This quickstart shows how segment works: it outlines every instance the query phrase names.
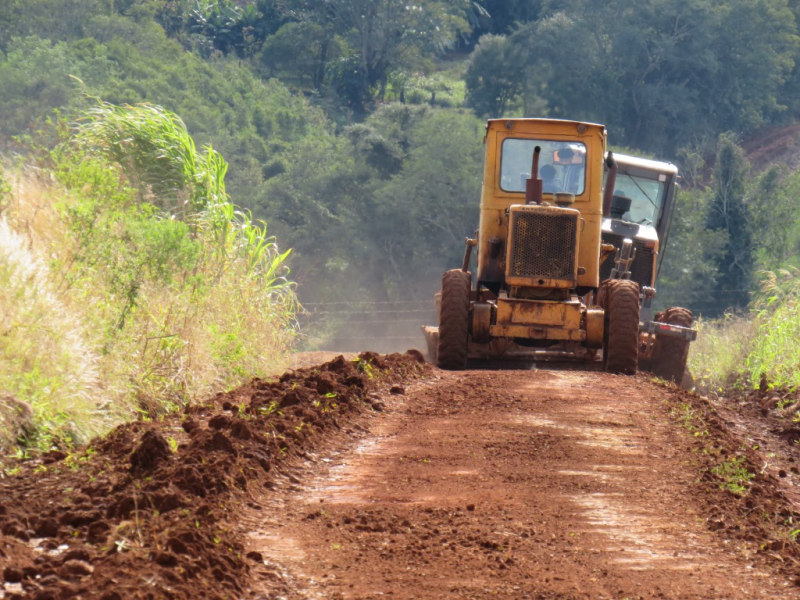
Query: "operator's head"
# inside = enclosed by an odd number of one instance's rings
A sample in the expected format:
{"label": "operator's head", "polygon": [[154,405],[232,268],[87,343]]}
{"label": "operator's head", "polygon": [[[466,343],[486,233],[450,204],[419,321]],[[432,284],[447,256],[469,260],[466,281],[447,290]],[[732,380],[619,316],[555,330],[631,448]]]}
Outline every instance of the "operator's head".
{"label": "operator's head", "polygon": [[556,174],[555,168],[551,165],[545,165],[540,168],[539,177],[544,181],[549,181],[554,179]]}

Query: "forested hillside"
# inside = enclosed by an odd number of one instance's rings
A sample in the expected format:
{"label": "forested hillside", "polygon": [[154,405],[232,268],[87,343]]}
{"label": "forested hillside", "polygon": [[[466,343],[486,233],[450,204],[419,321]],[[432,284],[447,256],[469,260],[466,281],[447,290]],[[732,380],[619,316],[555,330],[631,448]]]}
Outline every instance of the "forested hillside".
{"label": "forested hillside", "polygon": [[[464,238],[475,232],[482,161],[482,124],[486,117],[535,115],[606,123],[612,147],[677,163],[685,178],[658,296],[660,305],[684,304],[709,318],[747,309],[761,281],[759,271],[797,267],[800,236],[793,210],[800,184],[796,121],[800,110],[800,3],[795,0],[659,0],[588,2],[573,0],[421,0],[413,4],[390,0],[6,0],[0,3],[0,148],[4,161],[2,215],[20,236],[19,199],[34,179],[73,232],[80,228],[71,198],[78,194],[108,224],[118,217],[102,201],[101,184],[124,195],[113,208],[133,219],[186,220],[191,234],[194,212],[181,212],[178,194],[143,165],[161,161],[157,143],[130,165],[124,153],[92,158],[118,165],[113,180],[81,179],[69,164],[82,165],[87,151],[85,128],[102,108],[131,116],[141,109],[168,116],[198,149],[210,144],[230,168],[219,173],[225,203],[245,211],[230,223],[267,223],[250,242],[272,244],[281,266],[272,274],[290,279],[301,305],[301,345],[341,349],[415,344],[418,324],[433,315],[431,298],[443,270],[460,263]],[[239,345],[243,320],[231,329],[217,330],[229,361],[248,352]],[[142,314],[136,295],[142,282],[131,274],[128,304],[111,305]],[[94,240],[92,265],[112,260],[102,241]],[[201,171],[191,171],[186,189],[205,186]],[[37,261],[58,261],[46,247],[37,248]],[[164,266],[171,282],[186,264]],[[195,154],[182,154],[194,168]]]}

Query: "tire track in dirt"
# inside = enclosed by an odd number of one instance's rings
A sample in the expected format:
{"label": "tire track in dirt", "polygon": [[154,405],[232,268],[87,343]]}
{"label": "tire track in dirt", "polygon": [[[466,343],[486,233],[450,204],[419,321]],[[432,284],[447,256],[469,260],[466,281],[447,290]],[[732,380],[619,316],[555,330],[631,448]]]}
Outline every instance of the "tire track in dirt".
{"label": "tire track in dirt", "polygon": [[796,598],[798,588],[750,563],[737,542],[709,532],[702,517],[690,448],[668,421],[665,399],[670,392],[641,379],[577,372],[484,372],[442,373],[438,380],[415,384],[402,399],[388,404],[388,413],[373,419],[369,433],[354,444],[343,438],[337,452],[319,458],[304,476],[257,500],[264,509],[246,514],[242,526],[250,530],[250,548],[266,558],[262,582],[252,591],[252,598],[337,598],[346,599],[409,598]]}

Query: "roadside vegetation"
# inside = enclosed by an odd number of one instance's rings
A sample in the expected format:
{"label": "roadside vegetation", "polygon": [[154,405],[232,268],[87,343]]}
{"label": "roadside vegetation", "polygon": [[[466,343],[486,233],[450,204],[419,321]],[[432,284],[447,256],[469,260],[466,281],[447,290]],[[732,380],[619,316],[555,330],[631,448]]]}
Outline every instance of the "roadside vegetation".
{"label": "roadside vegetation", "polygon": [[797,302],[800,285],[798,258],[800,254],[800,224],[795,217],[795,205],[800,182],[800,173],[781,165],[772,165],[758,173],[754,170],[741,147],[728,135],[722,135],[718,142],[712,174],[707,183],[695,182],[693,187],[679,195],[674,234],[666,251],[669,258],[682,251],[676,260],[666,260],[660,290],[662,303],[688,305],[700,318],[700,332],[690,351],[689,367],[698,389],[721,394],[733,389],[744,390],[768,387],[795,390],[800,382],[795,367],[800,364],[796,341],[800,326]]}
{"label": "roadside vegetation", "polygon": [[747,390],[760,389],[764,391],[771,389],[794,391],[800,389],[800,375],[797,368],[800,363],[800,349],[797,342],[800,337],[800,272],[795,267],[778,271],[761,273],[762,283],[748,314],[741,315],[729,314],[720,319],[701,322],[700,332],[690,355],[689,367],[698,386],[705,391],[723,393],[731,389]]}
{"label": "roadside vegetation", "polygon": [[83,442],[120,420],[138,417],[153,418],[240,383],[247,377],[276,371],[295,336],[296,297],[285,263],[289,251],[282,253],[265,228],[231,203],[223,183],[228,164],[211,146],[198,150],[179,117],[154,105],[122,106],[98,103],[73,128],[63,121],[52,121],[44,132],[60,140],[52,150],[31,151],[37,162],[5,166],[0,227],[0,311],[3,334],[0,338],[0,388],[6,396],[1,407],[8,426],[2,430],[6,449],[18,443],[39,448]]}

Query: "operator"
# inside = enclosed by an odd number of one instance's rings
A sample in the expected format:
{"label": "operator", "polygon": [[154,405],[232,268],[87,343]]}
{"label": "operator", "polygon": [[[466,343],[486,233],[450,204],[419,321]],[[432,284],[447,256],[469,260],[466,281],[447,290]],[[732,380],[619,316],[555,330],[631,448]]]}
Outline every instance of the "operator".
{"label": "operator", "polygon": [[542,180],[543,192],[546,193],[558,193],[564,191],[561,185],[555,180],[556,170],[552,165],[545,165],[541,167],[539,175]]}

